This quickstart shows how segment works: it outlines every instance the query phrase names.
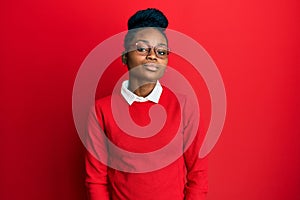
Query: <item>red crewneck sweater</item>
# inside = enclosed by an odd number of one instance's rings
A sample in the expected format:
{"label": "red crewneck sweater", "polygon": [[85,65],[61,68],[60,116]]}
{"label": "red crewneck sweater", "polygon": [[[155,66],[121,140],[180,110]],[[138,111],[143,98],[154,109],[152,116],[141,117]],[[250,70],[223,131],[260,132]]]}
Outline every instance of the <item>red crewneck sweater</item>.
{"label": "red crewneck sweater", "polygon": [[[191,133],[198,125],[195,119],[195,109],[185,96],[181,95],[177,98],[168,88],[163,87],[163,91],[158,104],[164,107],[167,117],[163,127],[158,133],[150,137],[143,138],[143,133],[141,130],[140,137],[135,137],[126,133],[119,128],[112,113],[111,104],[112,95],[96,101],[96,114],[90,118],[89,122],[88,133],[89,146],[86,156],[86,184],[88,195],[90,200],[204,200],[206,196],[208,184],[207,175],[207,158],[201,159],[198,156],[202,141],[203,136],[198,131]],[[149,110],[155,103],[149,101],[145,102],[135,102],[130,106],[120,94],[113,97],[117,102],[115,112],[121,116],[125,109],[129,110],[130,118],[138,125],[145,126],[152,122],[149,115]],[[111,146],[107,143],[106,138],[99,139],[100,132],[95,131],[98,127],[104,130],[105,136],[116,146],[129,152],[134,152],[141,155],[145,154],[145,160],[136,160],[135,157],[126,157],[126,155],[117,155]],[[178,137],[182,142],[175,143],[175,151],[169,151],[160,157],[147,159],[146,153],[158,151],[173,141],[174,137]],[[144,168],[149,170],[137,173],[136,169]],[[173,162],[168,163],[170,157]],[[181,155],[177,153],[181,151]]]}

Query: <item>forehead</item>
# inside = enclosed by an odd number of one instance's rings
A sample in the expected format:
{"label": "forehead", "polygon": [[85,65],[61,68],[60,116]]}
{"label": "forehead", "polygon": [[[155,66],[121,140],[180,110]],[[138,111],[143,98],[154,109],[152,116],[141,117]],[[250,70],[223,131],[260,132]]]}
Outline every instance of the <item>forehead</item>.
{"label": "forehead", "polygon": [[166,39],[162,33],[158,30],[154,28],[144,28],[140,30],[134,35],[133,41],[140,41],[138,40],[146,41],[151,45],[163,44],[167,45],[167,43]]}

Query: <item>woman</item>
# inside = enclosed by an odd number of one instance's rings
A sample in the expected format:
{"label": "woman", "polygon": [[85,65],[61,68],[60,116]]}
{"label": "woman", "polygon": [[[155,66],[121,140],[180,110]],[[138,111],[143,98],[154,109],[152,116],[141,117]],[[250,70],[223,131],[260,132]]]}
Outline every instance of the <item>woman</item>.
{"label": "woman", "polygon": [[[177,96],[170,90],[160,84],[159,80],[164,74],[168,61],[169,50],[167,37],[164,31],[168,24],[168,20],[162,12],[156,9],[147,9],[136,12],[128,21],[128,32],[124,41],[125,52],[122,56],[122,61],[129,69],[129,80],[122,83],[121,94],[106,97],[97,101],[95,118],[97,122],[88,127],[89,135],[93,135],[92,127],[101,127],[110,142],[127,151],[146,155],[144,161],[136,160],[129,156],[114,154],[114,147],[102,139],[102,143],[90,137],[92,149],[101,148],[97,154],[88,152],[86,158],[86,184],[90,200],[111,199],[148,200],[172,200],[195,199],[200,200],[205,199],[207,191],[207,161],[198,157],[201,144],[200,135],[194,127],[198,125],[193,117],[193,110],[185,96]],[[128,110],[133,122],[142,127],[150,124],[149,109],[155,105],[160,105],[165,109],[166,118],[161,117],[164,126],[153,136],[147,131],[136,131],[128,127],[120,128],[115,115],[122,119],[124,110]],[[156,159],[147,158],[148,152],[158,151],[171,142],[179,131],[179,139],[171,151]],[[168,164],[159,165],[178,153],[178,157]],[[119,107],[112,111],[111,101],[118,102],[112,106]],[[160,119],[160,115],[156,115],[155,119]],[[136,169],[146,169],[141,171]]]}

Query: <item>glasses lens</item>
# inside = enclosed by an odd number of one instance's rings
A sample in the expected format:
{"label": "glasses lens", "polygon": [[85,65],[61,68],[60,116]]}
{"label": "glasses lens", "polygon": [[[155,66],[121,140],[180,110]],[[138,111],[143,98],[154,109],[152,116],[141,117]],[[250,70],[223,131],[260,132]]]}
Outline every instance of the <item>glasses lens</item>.
{"label": "glasses lens", "polygon": [[142,42],[138,42],[137,44],[136,42],[136,49],[139,54],[143,55],[147,55],[149,51],[149,49],[150,47],[146,44]]}
{"label": "glasses lens", "polygon": [[[150,47],[147,43],[141,42],[137,42],[136,45],[136,52],[141,55],[143,55],[145,56],[149,54],[152,48],[153,47]],[[155,48],[154,46],[154,51],[157,57],[160,58],[166,58],[169,54],[169,49],[165,46],[156,46]]]}
{"label": "glasses lens", "polygon": [[155,52],[157,56],[157,57],[162,58],[166,58],[167,57],[169,53],[169,49],[166,47],[158,46],[160,47],[157,47],[155,48]]}

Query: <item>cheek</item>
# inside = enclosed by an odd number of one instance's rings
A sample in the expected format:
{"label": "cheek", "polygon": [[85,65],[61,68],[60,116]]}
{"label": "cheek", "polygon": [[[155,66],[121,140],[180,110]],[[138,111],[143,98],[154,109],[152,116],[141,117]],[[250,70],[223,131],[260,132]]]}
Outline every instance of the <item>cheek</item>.
{"label": "cheek", "polygon": [[163,75],[166,69],[166,67],[163,67],[162,70]]}
{"label": "cheek", "polygon": [[127,60],[128,60],[127,63],[128,68],[132,68],[138,66],[142,64],[142,58],[138,56],[136,56],[128,55]]}
{"label": "cheek", "polygon": [[162,66],[162,68],[164,72],[168,65],[168,60],[166,60],[168,59],[164,60],[161,62],[160,61],[160,65]]}
{"label": "cheek", "polygon": [[167,66],[168,64],[168,58],[164,60],[164,65]]}

